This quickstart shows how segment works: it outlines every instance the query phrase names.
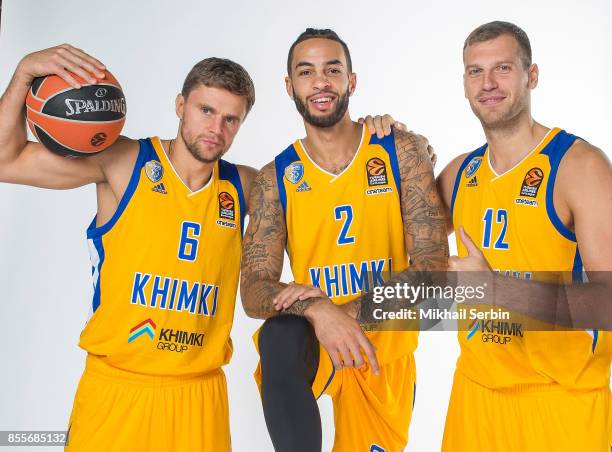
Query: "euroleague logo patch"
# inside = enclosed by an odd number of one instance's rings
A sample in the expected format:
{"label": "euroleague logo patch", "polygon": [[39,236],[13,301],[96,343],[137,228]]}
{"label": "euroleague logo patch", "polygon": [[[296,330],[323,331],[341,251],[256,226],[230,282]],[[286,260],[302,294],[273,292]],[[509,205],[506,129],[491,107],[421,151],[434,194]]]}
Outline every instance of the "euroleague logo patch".
{"label": "euroleague logo patch", "polygon": [[163,171],[164,173],[163,166],[156,160],[149,160],[145,165],[145,172],[150,181],[154,183],[158,182],[163,176]]}
{"label": "euroleague logo patch", "polygon": [[219,217],[225,219],[231,220],[235,220],[235,204],[234,199],[229,193],[225,192],[221,192],[218,197],[219,201]]}
{"label": "euroleague logo patch", "polygon": [[107,139],[107,135],[102,132],[98,132],[100,133],[97,133],[91,138],[90,143],[94,146],[99,146],[105,143]]}
{"label": "euroleague logo patch", "polygon": [[296,184],[303,178],[304,174],[304,165],[300,162],[293,162],[285,168],[284,176],[291,184]]}
{"label": "euroleague logo patch", "polygon": [[466,178],[470,178],[474,175],[481,165],[482,159],[481,157],[474,157],[470,162],[467,167],[465,172],[465,176]]}
{"label": "euroleague logo patch", "polygon": [[388,183],[387,171],[385,162],[381,159],[377,157],[373,157],[367,161],[366,166],[366,172],[368,179],[368,185],[371,186],[387,185]]}
{"label": "euroleague logo patch", "polygon": [[521,187],[520,196],[537,197],[538,190],[542,183],[544,175],[542,169],[536,167],[529,170],[526,174],[523,182]]}

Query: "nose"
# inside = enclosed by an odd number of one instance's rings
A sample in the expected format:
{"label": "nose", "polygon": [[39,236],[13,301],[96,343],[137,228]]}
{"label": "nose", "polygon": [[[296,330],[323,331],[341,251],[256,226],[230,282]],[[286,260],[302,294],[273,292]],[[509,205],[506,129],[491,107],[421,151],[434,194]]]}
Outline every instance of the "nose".
{"label": "nose", "polygon": [[497,84],[494,72],[490,71],[484,71],[483,80],[483,90],[488,91],[490,91],[496,89],[498,85]]}
{"label": "nose", "polygon": [[314,80],[314,87],[319,89],[322,90],[330,86],[330,82],[327,76],[324,71],[320,71],[322,72],[317,72],[315,77]]}
{"label": "nose", "polygon": [[213,133],[217,135],[221,134],[223,123],[223,119],[222,115],[215,115],[214,117],[210,119],[208,126],[209,132]]}

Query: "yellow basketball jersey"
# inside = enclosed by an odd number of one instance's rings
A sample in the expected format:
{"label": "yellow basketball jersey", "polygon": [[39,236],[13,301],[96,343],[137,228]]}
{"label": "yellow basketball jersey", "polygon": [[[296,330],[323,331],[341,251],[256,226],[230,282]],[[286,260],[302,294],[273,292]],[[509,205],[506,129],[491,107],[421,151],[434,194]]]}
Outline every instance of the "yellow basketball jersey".
{"label": "yellow basketball jersey", "polygon": [[[490,163],[487,144],[468,155],[460,167],[455,181],[451,210],[455,230],[462,226],[482,251],[493,270],[519,278],[545,280],[551,276],[551,272],[566,272],[573,275],[575,280],[582,280],[583,270],[575,234],[562,223],[554,209],[553,194],[555,180],[560,161],[577,137],[557,128],[550,130],[539,145],[513,168],[502,174],[497,174]],[[470,320],[466,331],[458,331],[461,352],[457,365],[458,371],[485,386],[493,388],[513,387],[522,384],[539,384],[558,383],[569,388],[595,388],[609,385],[612,342],[610,336],[599,331],[525,331],[520,316],[512,315],[510,320]],[[459,256],[467,256],[465,248],[457,238]]]}
{"label": "yellow basketball jersey", "polygon": [[[400,206],[400,179],[393,134],[381,139],[371,135],[364,126],[360,145],[352,161],[346,169],[337,175],[328,172],[321,168],[310,158],[301,141],[296,141],[275,158],[276,176],[287,225],[287,249],[295,282],[320,287],[336,304],[342,304],[383,283],[391,273],[404,270],[408,265]],[[376,338],[378,360],[381,364],[413,352],[417,344],[417,332],[380,332],[370,334]]]}
{"label": "yellow basketball jersey", "polygon": [[221,160],[215,163],[210,181],[200,190],[192,192],[179,177],[164,151],[158,138],[139,140],[140,149],[132,176],[115,214],[107,224],[97,227],[95,218],[87,232],[93,269],[94,291],[91,316],[81,336],[80,346],[90,353],[101,356],[108,364],[124,370],[153,375],[184,375],[204,373],[226,364],[232,355],[232,345],[229,336],[233,318],[241,255],[243,218],[245,213],[243,192],[236,166]]}

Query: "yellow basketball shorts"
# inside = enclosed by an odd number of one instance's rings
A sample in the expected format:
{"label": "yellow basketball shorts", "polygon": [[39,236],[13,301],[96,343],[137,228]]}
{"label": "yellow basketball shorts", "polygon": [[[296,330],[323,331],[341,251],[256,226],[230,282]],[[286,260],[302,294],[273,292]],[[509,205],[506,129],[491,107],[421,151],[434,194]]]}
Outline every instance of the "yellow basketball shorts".
{"label": "yellow basketball shorts", "polygon": [[85,370],[78,387],[74,402],[65,450],[69,452],[88,452],[135,451],[152,452],[188,451],[225,452],[230,451],[229,413],[225,375],[222,370],[218,369],[201,376],[179,377],[162,377],[131,373],[110,366],[97,357],[88,355]]}
{"label": "yellow basketball shorts", "polygon": [[442,452],[457,452],[476,451],[567,452],[587,451],[592,452],[610,452],[610,434],[612,430],[612,411],[610,388],[588,391],[569,391],[558,385],[524,385],[517,388],[498,390],[488,389],[456,371],[448,410],[442,448]]}
{"label": "yellow basketball shorts", "polygon": [[[332,397],[334,416],[335,434],[333,452],[400,452],[406,447],[416,388],[416,372],[413,354],[406,355],[382,365],[380,374],[376,377],[366,363],[361,369],[347,368],[336,371],[326,350],[320,345],[318,370],[312,385],[313,394],[317,399],[324,394]],[[261,390],[261,369],[259,364],[254,375],[257,385]],[[258,349],[258,331],[254,336],[255,345]],[[377,354],[382,354],[383,350],[378,349]]]}

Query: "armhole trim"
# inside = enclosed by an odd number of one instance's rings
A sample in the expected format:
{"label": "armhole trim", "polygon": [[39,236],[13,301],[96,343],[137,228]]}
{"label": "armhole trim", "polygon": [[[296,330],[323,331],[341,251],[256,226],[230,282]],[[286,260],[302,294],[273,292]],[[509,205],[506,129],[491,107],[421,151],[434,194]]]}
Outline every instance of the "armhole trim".
{"label": "armhole trim", "polygon": [[97,215],[95,216],[87,229],[87,238],[89,239],[101,236],[111,230],[122,214],[127,207],[138,186],[140,178],[141,170],[147,158],[154,158],[159,160],[154,150],[150,138],[138,140],[139,144],[139,152],[129,182],[116,210],[110,220],[102,226],[96,227],[96,223]]}

